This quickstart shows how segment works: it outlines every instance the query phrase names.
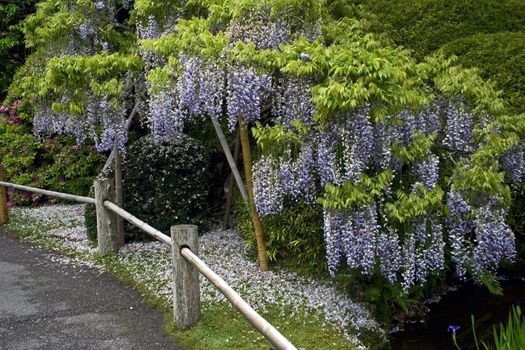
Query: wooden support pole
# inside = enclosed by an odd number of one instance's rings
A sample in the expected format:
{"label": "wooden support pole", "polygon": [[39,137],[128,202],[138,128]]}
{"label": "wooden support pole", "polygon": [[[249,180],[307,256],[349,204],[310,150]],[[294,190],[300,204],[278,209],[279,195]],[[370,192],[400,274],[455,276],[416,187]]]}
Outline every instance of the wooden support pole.
{"label": "wooden support pole", "polygon": [[[234,200],[235,186],[233,172],[232,173],[228,180],[228,184],[226,197],[225,210],[222,227],[224,231],[229,228],[230,224],[231,209],[233,205]],[[239,131],[238,129],[235,138],[234,151],[233,158],[234,156],[234,161],[237,165],[239,159],[240,147]]]}
{"label": "wooden support pole", "polygon": [[[0,225],[3,225],[8,223],[8,218],[7,197],[7,188],[4,186],[0,186]],[[5,181],[6,179],[6,174],[5,170],[1,164],[0,167],[0,181]]]}
{"label": "wooden support pole", "polygon": [[223,133],[220,125],[216,118],[212,116],[211,119],[218,138],[228,161],[229,165],[231,169],[242,197],[243,197],[244,201],[248,201],[248,197],[241,177],[235,161],[234,160],[227,142]]}
{"label": "wooden support pole", "polygon": [[181,255],[182,248],[186,247],[196,254],[198,254],[198,228],[194,225],[177,225],[171,227],[171,232],[173,271],[173,311],[175,323],[178,329],[184,330],[189,328],[196,324],[200,317],[200,300],[199,271]]}
{"label": "wooden support pole", "polygon": [[[115,177],[115,204],[122,208],[123,206],[123,195],[122,172],[122,158],[116,144],[114,149],[115,153],[114,173]],[[117,215],[116,222],[117,231],[118,235],[123,237],[125,236],[124,227],[124,222],[123,218]]]}
{"label": "wooden support pole", "polygon": [[255,206],[253,190],[252,167],[252,160],[247,128],[244,118],[240,117],[239,120],[239,124],[240,140],[242,148],[243,160],[248,197],[248,203],[250,207],[253,222],[255,230],[257,246],[259,264],[261,271],[268,271],[269,268],[268,263],[268,259],[266,251],[263,227]]}
{"label": "wooden support pole", "polygon": [[118,234],[116,226],[116,215],[112,212],[106,209],[104,205],[104,201],[109,200],[113,200],[114,194],[112,183],[109,179],[98,179],[94,181],[96,213],[97,217],[97,230],[98,252],[101,255],[111,255],[117,253],[124,243],[124,237]]}

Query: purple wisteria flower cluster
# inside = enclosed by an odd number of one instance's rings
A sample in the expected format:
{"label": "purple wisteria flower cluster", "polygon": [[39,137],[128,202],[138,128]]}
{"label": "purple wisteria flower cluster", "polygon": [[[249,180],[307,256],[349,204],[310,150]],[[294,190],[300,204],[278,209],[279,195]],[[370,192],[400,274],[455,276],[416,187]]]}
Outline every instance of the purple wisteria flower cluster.
{"label": "purple wisteria flower cluster", "polygon": [[254,197],[258,213],[263,216],[281,213],[283,208],[283,202],[286,195],[297,201],[301,199],[313,203],[315,199],[314,164],[313,153],[311,144],[304,144],[296,160],[291,160],[288,155],[288,159],[282,158],[278,160],[268,157],[263,157],[254,164],[253,171]]}
{"label": "purple wisteria flower cluster", "polygon": [[239,117],[243,117],[247,123],[256,121],[260,118],[264,100],[268,98],[272,90],[272,80],[270,76],[265,74],[258,74],[254,68],[236,67],[232,67],[229,72],[228,76],[227,93],[227,101],[228,123],[230,130],[234,129]]}
{"label": "purple wisteria flower cluster", "polygon": [[448,101],[443,107],[446,119],[445,137],[442,143],[451,150],[454,151],[466,153],[470,153],[474,150],[473,141],[474,116],[468,111],[465,104],[459,104],[452,101]]}
{"label": "purple wisteria flower cluster", "polygon": [[416,177],[416,181],[423,184],[428,190],[432,190],[436,187],[439,177],[439,157],[431,153],[430,152],[425,158],[418,162],[414,166],[414,170]]}
{"label": "purple wisteria flower cluster", "polygon": [[346,123],[341,129],[341,138],[343,150],[343,179],[355,182],[359,181],[360,175],[368,169],[374,145],[374,138],[371,120],[368,109],[358,110],[346,119]]}
{"label": "purple wisteria flower cluster", "polygon": [[[313,106],[305,102],[311,99],[300,86],[306,81],[294,78],[280,83],[273,111],[278,117],[278,123],[290,128],[292,119],[311,124],[312,134],[303,137],[303,142],[294,152],[287,150],[277,159],[266,154],[254,173],[257,207],[261,215],[280,214],[285,199],[315,201],[327,184],[339,186],[349,182],[358,185],[365,176],[389,169],[409,175],[409,183],[402,185],[416,195],[422,192],[417,189],[424,188],[430,193],[441,192],[442,166],[449,160],[440,158],[439,146],[454,153],[455,159],[463,159],[475,150],[473,140],[474,124],[488,118],[475,118],[464,102],[439,99],[416,112],[405,110],[391,118],[372,118],[369,107],[355,110],[322,127],[316,125]],[[341,263],[366,275],[378,271],[392,283],[399,282],[407,294],[414,285],[424,284],[432,274],[441,273],[445,268],[445,247],[448,243],[452,263],[461,277],[465,277],[468,272],[477,279],[487,272],[494,272],[502,260],[512,260],[516,254],[514,236],[506,221],[506,212],[499,208],[495,199],[482,200],[478,198],[470,203],[461,191],[449,190],[446,201],[450,216],[433,210],[411,217],[403,226],[402,231],[387,221],[384,204],[393,199],[392,183],[368,205],[340,209],[324,208],[324,234],[329,274],[334,276]],[[519,184],[525,176],[523,145],[510,150],[500,160],[514,182]],[[393,152],[393,145],[409,148],[420,135],[436,138],[434,146],[412,160],[403,159]],[[287,102],[298,104],[292,108],[283,107]]]}
{"label": "purple wisteria flower cluster", "polygon": [[[128,134],[126,122],[114,106],[114,102],[107,96],[103,96],[97,101],[93,95],[89,95],[88,100],[85,105],[86,111],[86,117],[79,116],[63,112],[54,112],[49,103],[41,102],[35,109],[35,113],[33,121],[33,131],[36,136],[50,136],[56,134],[65,134],[75,136],[78,146],[88,138],[94,140],[96,149],[101,152],[110,151],[116,146],[122,155],[125,155]],[[68,102],[66,97],[63,102]],[[97,129],[102,129],[98,133]]]}
{"label": "purple wisteria flower cluster", "polygon": [[525,144],[520,145],[515,147],[505,153],[502,157],[502,162],[505,169],[510,176],[514,186],[518,186],[523,180],[525,176],[525,160],[524,156]]}
{"label": "purple wisteria flower cluster", "polygon": [[[459,276],[464,279],[469,271],[477,278],[488,272],[494,272],[502,260],[513,261],[516,255],[515,236],[506,222],[507,212],[497,207],[494,201],[490,201],[478,207],[474,207],[468,204],[459,191],[450,191],[447,201],[447,205],[452,217],[447,219],[448,237],[451,250],[451,257]],[[473,241],[468,238],[472,235],[475,237]]]}
{"label": "purple wisteria flower cluster", "polygon": [[271,49],[277,48],[279,45],[288,41],[291,34],[291,31],[287,23],[281,19],[273,19],[268,8],[262,11],[252,12],[242,17],[232,21],[228,31],[230,35],[230,45],[234,45],[239,41],[246,43],[253,43],[258,50]]}
{"label": "purple wisteria flower cluster", "polygon": [[148,120],[151,132],[156,143],[160,143],[171,142],[177,139],[182,132],[183,124],[181,114],[177,106],[177,98],[176,94],[168,89],[164,89],[158,92],[150,94],[149,103],[149,116]]}
{"label": "purple wisteria flower cluster", "polygon": [[33,131],[36,136],[48,136],[54,134],[67,134],[74,135],[78,145],[84,140],[84,123],[81,119],[62,113],[54,112],[49,104],[41,103],[36,107],[33,122]]}
{"label": "purple wisteria flower cluster", "polygon": [[311,89],[313,84],[304,78],[298,77],[285,77],[274,87],[275,91],[273,102],[273,115],[277,118],[276,122],[290,128],[292,121],[299,120],[308,125],[312,124],[312,120],[315,113],[315,108],[311,100]]}

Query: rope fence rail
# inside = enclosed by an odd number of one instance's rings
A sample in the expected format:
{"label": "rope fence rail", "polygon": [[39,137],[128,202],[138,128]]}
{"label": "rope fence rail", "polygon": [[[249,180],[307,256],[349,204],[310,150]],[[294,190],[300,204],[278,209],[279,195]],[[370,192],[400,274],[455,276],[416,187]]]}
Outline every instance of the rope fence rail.
{"label": "rope fence rail", "polygon": [[254,310],[245,300],[218,275],[212,270],[197,256],[198,250],[198,228],[194,225],[177,225],[171,227],[171,237],[152,227],[112,202],[115,196],[112,182],[108,179],[99,179],[94,182],[95,198],[80,196],[47,190],[6,182],[4,169],[0,165],[0,225],[8,223],[6,187],[70,201],[95,205],[97,216],[97,230],[98,252],[102,255],[115,254],[124,244],[124,237],[118,234],[116,221],[117,215],[156,239],[172,247],[173,273],[173,313],[176,325],[180,329],[187,329],[196,324],[200,317],[200,296],[199,273],[212,283],[246,319],[249,323],[269,341],[277,350],[296,350],[295,346],[288,340],[274,327]]}

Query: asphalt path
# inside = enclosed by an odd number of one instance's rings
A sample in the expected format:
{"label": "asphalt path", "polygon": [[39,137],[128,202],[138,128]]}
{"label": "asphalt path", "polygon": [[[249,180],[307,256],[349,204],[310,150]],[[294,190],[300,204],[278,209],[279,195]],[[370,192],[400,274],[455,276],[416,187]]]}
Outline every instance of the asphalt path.
{"label": "asphalt path", "polygon": [[179,349],[168,336],[163,333],[163,316],[145,304],[141,296],[130,287],[118,281],[115,277],[91,268],[57,262],[52,253],[13,239],[0,230],[0,350],[23,349],[71,349],[75,350],[88,349]]}

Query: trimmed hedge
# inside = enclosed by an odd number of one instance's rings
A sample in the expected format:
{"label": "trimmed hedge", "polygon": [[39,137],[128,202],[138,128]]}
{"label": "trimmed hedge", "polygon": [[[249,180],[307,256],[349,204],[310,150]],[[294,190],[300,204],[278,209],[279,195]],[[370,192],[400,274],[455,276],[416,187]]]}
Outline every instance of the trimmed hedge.
{"label": "trimmed hedge", "polygon": [[[124,209],[164,233],[170,235],[170,226],[178,224],[193,224],[198,225],[200,229],[207,225],[208,164],[208,157],[204,148],[195,140],[187,136],[172,144],[154,144],[152,137],[148,135],[132,143],[129,147],[123,163],[123,195]],[[89,239],[96,242],[96,215],[95,206],[87,205],[85,213],[85,219]],[[125,227],[126,241],[132,241],[149,239],[149,236],[127,222]]]}
{"label": "trimmed hedge", "polygon": [[486,34],[477,34],[469,37],[456,40],[444,45],[441,49],[446,55],[454,55],[458,56],[458,62],[466,67],[478,67],[483,78],[492,80],[496,83],[498,88],[503,90],[503,97],[508,103],[513,112],[518,113],[525,112],[525,32],[502,32],[504,33]]}
{"label": "trimmed hedge", "polygon": [[368,10],[377,16],[377,30],[388,32],[395,43],[412,50],[415,57],[419,59],[433,52],[448,42],[480,33],[516,32],[525,30],[525,2],[521,0],[417,0],[355,0],[354,3],[360,3]]}

